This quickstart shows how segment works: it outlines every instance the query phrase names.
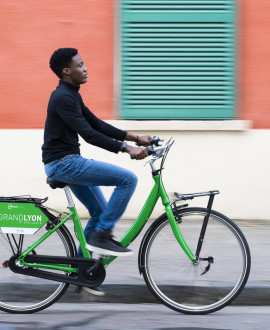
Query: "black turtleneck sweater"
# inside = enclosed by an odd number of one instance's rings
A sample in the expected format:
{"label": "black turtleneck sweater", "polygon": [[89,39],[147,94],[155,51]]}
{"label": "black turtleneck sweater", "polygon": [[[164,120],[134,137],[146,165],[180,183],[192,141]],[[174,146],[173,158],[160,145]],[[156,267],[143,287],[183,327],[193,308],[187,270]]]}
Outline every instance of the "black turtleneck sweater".
{"label": "black turtleneck sweater", "polygon": [[108,124],[96,117],[84,104],[79,92],[79,87],[65,81],[61,80],[55,91],[52,92],[48,106],[47,115],[44,132],[44,143],[42,147],[42,161],[46,164],[55,160],[60,159],[69,154],[80,154],[78,139],[78,134],[87,142],[91,144],[115,153],[120,151],[122,143],[118,141],[124,141],[127,133]]}

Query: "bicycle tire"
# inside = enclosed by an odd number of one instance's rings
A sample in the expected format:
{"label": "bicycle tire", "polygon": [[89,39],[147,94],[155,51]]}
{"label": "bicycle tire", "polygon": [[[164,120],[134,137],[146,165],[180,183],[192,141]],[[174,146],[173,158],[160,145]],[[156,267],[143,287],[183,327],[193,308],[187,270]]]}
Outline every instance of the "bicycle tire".
{"label": "bicycle tire", "polygon": [[[207,261],[201,261],[196,265],[190,261],[176,240],[171,229],[166,213],[155,221],[146,233],[142,242],[139,266],[149,289],[159,301],[175,311],[187,314],[205,314],[217,311],[229,304],[238,296],[246,284],[250,272],[251,258],[248,244],[243,234],[236,224],[228,218],[220,213],[212,210],[210,216],[200,256],[206,258],[212,256],[215,262],[205,274],[201,274],[206,270]],[[208,211],[204,208],[185,208],[183,209],[175,209],[174,213],[184,238],[195,254],[203,219]]]}
{"label": "bicycle tire", "polygon": [[[3,267],[3,263],[13,256],[12,250],[6,234],[4,234],[0,231],[0,289],[0,310],[11,313],[32,313],[40,311],[48,307],[58,300],[65,292],[70,284],[47,280],[40,278],[14,273],[7,267]],[[57,230],[43,242],[34,250],[34,253],[45,255],[56,255],[74,257],[76,253],[73,242],[70,238],[70,234],[68,230],[65,226],[62,226]],[[23,250],[39,239],[46,231],[45,226],[37,231],[34,235],[23,235],[24,241]],[[18,240],[19,235],[14,235],[15,240]],[[11,242],[15,244],[10,234]],[[61,271],[54,271],[59,273]]]}

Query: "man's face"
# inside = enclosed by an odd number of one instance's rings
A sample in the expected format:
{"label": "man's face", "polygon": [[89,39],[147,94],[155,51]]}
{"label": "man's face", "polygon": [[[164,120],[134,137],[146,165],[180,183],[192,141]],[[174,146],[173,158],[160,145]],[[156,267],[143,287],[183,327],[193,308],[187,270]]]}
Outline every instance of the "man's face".
{"label": "man's face", "polygon": [[88,78],[87,72],[87,68],[84,66],[82,58],[78,54],[73,57],[69,67],[68,69],[69,74],[68,75],[72,83],[76,84],[77,85],[83,84],[87,82],[87,76]]}

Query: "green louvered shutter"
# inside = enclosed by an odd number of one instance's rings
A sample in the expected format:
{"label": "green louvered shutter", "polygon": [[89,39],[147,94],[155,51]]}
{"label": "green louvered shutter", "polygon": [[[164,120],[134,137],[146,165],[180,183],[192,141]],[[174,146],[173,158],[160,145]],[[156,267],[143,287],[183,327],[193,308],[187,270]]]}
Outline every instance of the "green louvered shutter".
{"label": "green louvered shutter", "polygon": [[127,119],[230,119],[234,117],[234,57],[235,53],[234,36],[234,0],[122,0],[122,22],[121,26],[122,38],[122,88],[121,117]]}

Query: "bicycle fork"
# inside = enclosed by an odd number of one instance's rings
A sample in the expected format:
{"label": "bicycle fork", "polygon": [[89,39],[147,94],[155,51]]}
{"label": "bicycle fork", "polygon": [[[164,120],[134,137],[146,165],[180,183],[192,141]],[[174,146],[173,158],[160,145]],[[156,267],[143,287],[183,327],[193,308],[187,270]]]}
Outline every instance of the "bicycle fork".
{"label": "bicycle fork", "polygon": [[[210,269],[212,263],[214,263],[214,257],[210,256],[206,258],[200,258],[199,256],[202,246],[207,226],[210,214],[210,211],[208,211],[204,219],[203,225],[201,231],[195,255],[193,253],[188,245],[185,241],[179,228],[178,223],[175,218],[170,205],[166,207],[165,207],[167,215],[169,219],[172,230],[176,239],[188,257],[192,262],[194,265],[198,265],[200,261],[207,261],[208,263],[204,270],[201,274],[202,275],[206,274]],[[211,199],[213,203],[213,198],[211,198]]]}
{"label": "bicycle fork", "polygon": [[171,206],[170,201],[164,188],[160,176],[154,177],[155,181],[159,180],[160,189],[159,190],[159,194],[162,200],[163,205],[165,206],[165,210],[169,220],[173,233],[176,239],[188,257],[194,264],[198,264],[200,260],[204,261],[208,261],[208,264],[204,271],[201,275],[205,274],[210,268],[210,266],[214,261],[213,257],[204,258],[200,258],[200,253],[203,243],[211,211],[215,194],[219,194],[219,191],[210,191],[205,193],[189,194],[179,196],[181,200],[193,199],[194,197],[205,196],[209,196],[209,199],[207,207],[207,213],[204,219],[199,238],[196,250],[195,255],[194,254],[186,242],[184,238],[178,225],[178,221],[176,220]]}
{"label": "bicycle fork", "polygon": [[206,231],[213,204],[214,196],[220,192],[216,190],[217,191],[212,191],[200,193],[190,194],[178,195],[176,192],[175,195],[181,200],[185,200],[192,199],[195,197],[205,196],[209,196],[207,207],[207,212],[204,219],[200,233],[199,239],[197,244],[195,256],[186,243],[183,238],[179,227],[173,213],[172,209],[167,206],[168,208],[168,212],[166,211],[175,236],[177,240],[187,255],[194,264],[198,264],[201,261],[207,261],[208,263],[205,269],[201,275],[203,275],[208,272],[210,268],[212,263],[214,263],[214,258],[211,256],[204,258],[200,258],[200,254],[205,236]]}
{"label": "bicycle fork", "polygon": [[165,205],[166,214],[167,214],[173,233],[176,239],[190,260],[194,263],[196,263],[197,260],[192,251],[184,239],[179,227],[178,224],[177,220],[176,220],[174,215],[170,203],[169,205]]}
{"label": "bicycle fork", "polygon": [[174,235],[176,239],[182,248],[183,250],[187,255],[190,260],[194,263],[196,263],[196,258],[193,253],[192,251],[184,239],[183,235],[182,234],[178,225],[178,223],[174,216],[172,208],[170,204],[170,200],[164,188],[160,175],[155,175],[157,176],[153,176],[153,177],[155,181],[159,186],[159,197],[161,197],[163,205],[165,206],[165,210],[167,215]]}

